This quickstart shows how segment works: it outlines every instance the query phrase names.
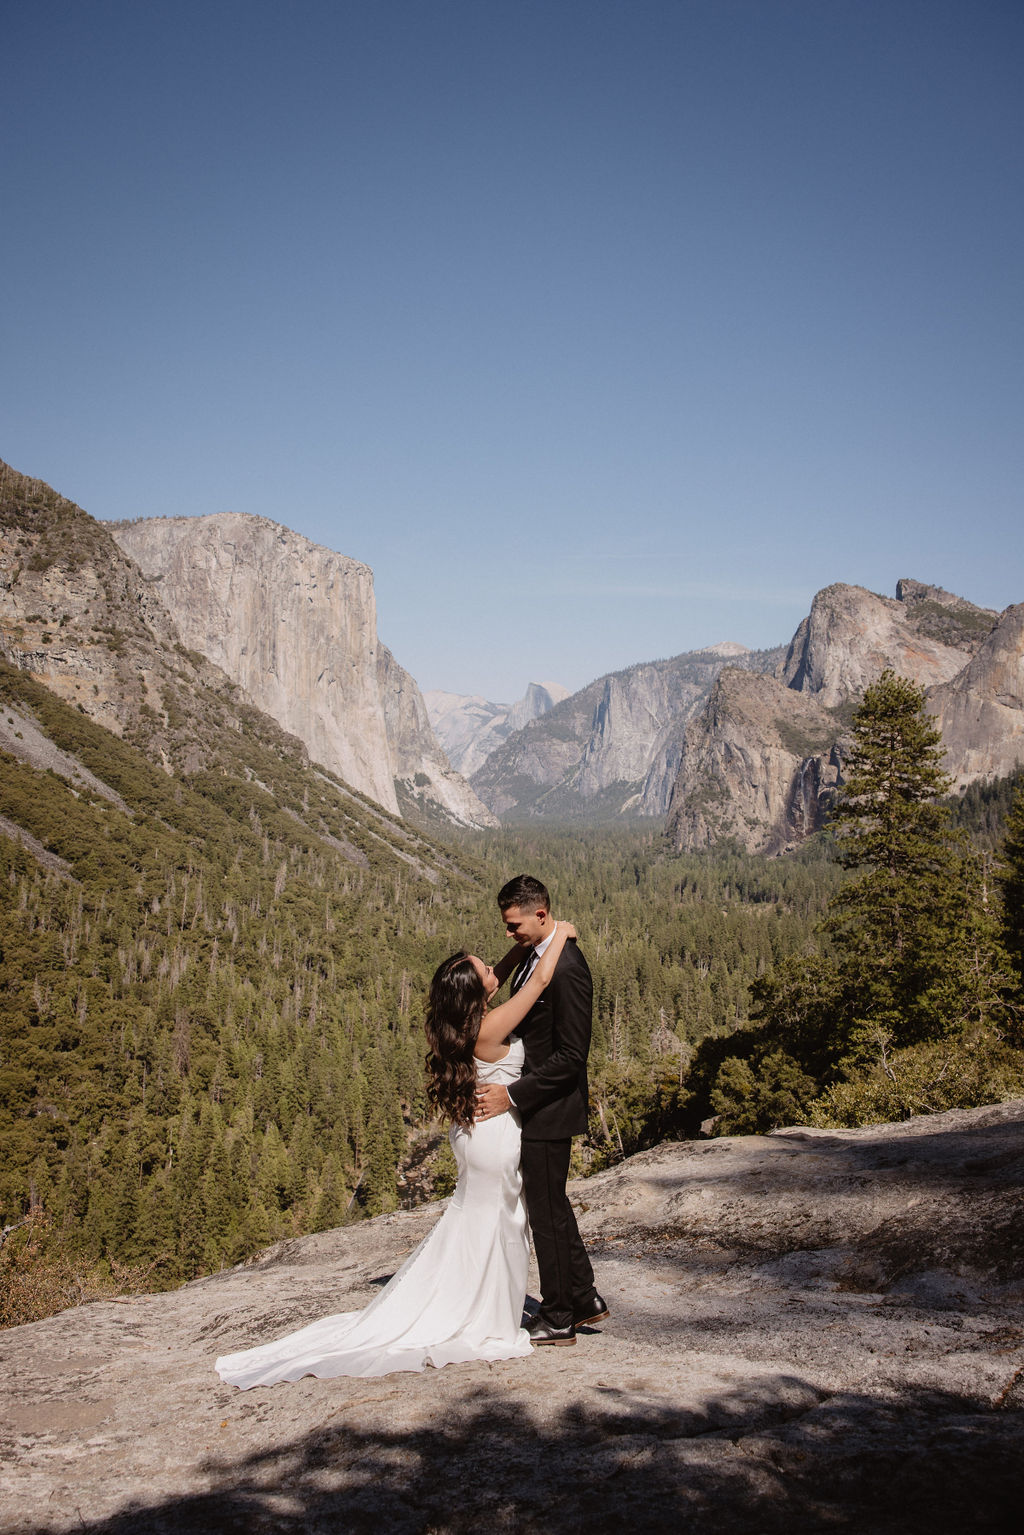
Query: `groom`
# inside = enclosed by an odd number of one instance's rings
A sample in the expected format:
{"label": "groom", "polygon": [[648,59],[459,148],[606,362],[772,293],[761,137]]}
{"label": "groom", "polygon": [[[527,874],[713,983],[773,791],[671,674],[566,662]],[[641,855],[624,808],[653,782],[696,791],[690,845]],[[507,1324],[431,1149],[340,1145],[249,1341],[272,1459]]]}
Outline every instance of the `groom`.
{"label": "groom", "polygon": [[[509,1088],[494,1083],[477,1089],[478,1119],[486,1119],[515,1107],[522,1118],[521,1167],[542,1292],[541,1307],[528,1328],[534,1344],[574,1345],[577,1327],[606,1319],[609,1309],[595,1289],[594,1276],[566,1191],[572,1136],[586,1131],[588,1118],[587,1058],[591,1039],[592,983],[589,968],[575,942],[566,943],[552,980],[519,1027],[525,1049],[524,1075]],[[537,879],[520,874],[504,886],[497,897],[508,936],[524,950],[524,958],[512,978],[512,993],[518,991],[555,933],[548,892]]]}

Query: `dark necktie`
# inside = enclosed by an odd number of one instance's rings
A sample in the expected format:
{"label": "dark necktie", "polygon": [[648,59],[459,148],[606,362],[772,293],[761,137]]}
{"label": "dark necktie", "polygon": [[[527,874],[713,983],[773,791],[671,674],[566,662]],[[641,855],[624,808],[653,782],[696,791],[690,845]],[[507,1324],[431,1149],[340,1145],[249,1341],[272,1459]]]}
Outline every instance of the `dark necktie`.
{"label": "dark necktie", "polygon": [[531,948],[526,960],[517,973],[514,980],[511,990],[511,994],[515,994],[525,983],[528,977],[535,955],[535,951]]}

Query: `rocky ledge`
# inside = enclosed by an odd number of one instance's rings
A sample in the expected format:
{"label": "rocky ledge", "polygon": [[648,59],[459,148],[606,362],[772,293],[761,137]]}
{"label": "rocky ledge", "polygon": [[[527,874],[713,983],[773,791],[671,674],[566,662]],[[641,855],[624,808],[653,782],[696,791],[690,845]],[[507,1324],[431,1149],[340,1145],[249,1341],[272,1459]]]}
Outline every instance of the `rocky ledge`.
{"label": "rocky ledge", "polygon": [[785,1130],[770,1136],[663,1145],[573,1188],[612,1319],[568,1348],[538,1350],[527,1360],[365,1380],[307,1381],[241,1393],[221,1385],[212,1370],[214,1356],[290,1329],[320,1314],[363,1305],[438,1216],[437,1205],[276,1246],[248,1264],[166,1294],[97,1303],[0,1335],[4,1454],[0,1488],[2,1530],[43,1532],[372,1531],[691,1531],[726,1532],[857,1531],[864,1535],[1019,1530],[1024,1491],[1024,1102],[1018,1102],[849,1132]]}

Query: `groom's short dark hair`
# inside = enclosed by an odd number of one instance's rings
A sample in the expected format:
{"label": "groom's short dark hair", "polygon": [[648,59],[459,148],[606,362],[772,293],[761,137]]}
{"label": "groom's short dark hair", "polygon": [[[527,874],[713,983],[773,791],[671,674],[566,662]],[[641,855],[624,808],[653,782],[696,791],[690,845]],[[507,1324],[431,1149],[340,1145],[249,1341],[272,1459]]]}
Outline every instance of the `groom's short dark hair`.
{"label": "groom's short dark hair", "polygon": [[502,912],[514,907],[524,911],[535,911],[541,908],[551,911],[550,893],[540,881],[530,875],[517,875],[503,886],[498,894],[497,901],[499,908]]}

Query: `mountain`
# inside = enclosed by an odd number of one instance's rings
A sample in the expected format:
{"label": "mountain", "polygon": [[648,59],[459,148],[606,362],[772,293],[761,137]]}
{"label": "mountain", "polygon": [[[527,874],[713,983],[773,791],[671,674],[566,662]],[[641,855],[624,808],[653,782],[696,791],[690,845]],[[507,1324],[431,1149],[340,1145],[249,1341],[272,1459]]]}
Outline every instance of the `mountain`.
{"label": "mountain", "polygon": [[468,777],[485,761],[486,757],[513,733],[547,712],[568,695],[568,690],[554,682],[536,683],[530,682],[523,698],[513,705],[497,704],[476,695],[460,695],[440,690],[430,690],[423,696],[431,723],[453,767]]}
{"label": "mountain", "polygon": [[993,627],[998,615],[935,587],[908,580],[899,581],[895,601],[856,586],[837,583],[815,594],[810,614],[798,627],[776,676],[789,688],[813,696],[827,709],[859,696],[887,667],[925,687],[951,680],[961,671]]}
{"label": "mountain", "polygon": [[416,807],[473,827],[495,822],[463,779],[453,771],[435,737],[416,683],[378,640],[372,572],[365,565],[316,544],[274,522],[248,514],[224,513],[201,517],[159,518],[107,525],[119,548],[138,565],[177,625],[184,643],[217,665],[262,710],[305,743],[311,757],[392,812]]}
{"label": "mountain", "polygon": [[[842,755],[853,707],[867,685],[889,667],[924,687],[946,743],[946,765],[958,789],[978,778],[1006,774],[1024,757],[1024,716],[1020,609],[999,614],[936,586],[902,578],[893,599],[841,582],[819,591],[788,646],[756,653],[730,642],[612,673],[565,699],[493,748],[471,775],[471,785],[486,805],[506,822],[540,819],[583,821],[668,814],[669,835],[678,848],[699,849],[731,837],[751,851],[784,852],[821,827],[842,774]],[[481,745],[487,738],[480,723],[463,727]],[[475,699],[479,721],[490,707]]]}
{"label": "mountain", "polygon": [[842,763],[853,708],[864,689],[888,667],[925,687],[927,706],[936,717],[946,748],[946,767],[958,788],[978,778],[1007,774],[1024,755],[1024,687],[1020,678],[1024,646],[1024,607],[1011,607],[1002,616],[934,586],[903,579],[893,600],[852,585],[837,584],[819,591],[773,676],[747,677],[732,669],[721,672],[703,710],[686,732],[668,817],[668,833],[676,848],[699,849],[731,837],[751,851],[777,853],[793,847],[823,825],[829,804],[842,780]]}
{"label": "mountain", "polygon": [[751,676],[731,668],[720,673],[705,705],[687,729],[669,812],[668,835],[677,848],[699,849],[731,837],[749,849],[773,854],[790,849],[822,825],[830,798],[839,783],[841,767],[840,741],[845,738],[846,726],[812,696],[790,690],[773,676]]}
{"label": "mountain", "polygon": [[472,786],[487,806],[503,819],[601,820],[625,815],[654,816],[665,814],[679,765],[686,724],[703,705],[718,674],[727,663],[755,672],[771,669],[782,657],[782,649],[755,653],[729,641],[706,649],[636,666],[602,677],[559,703],[497,746],[471,777]]}

